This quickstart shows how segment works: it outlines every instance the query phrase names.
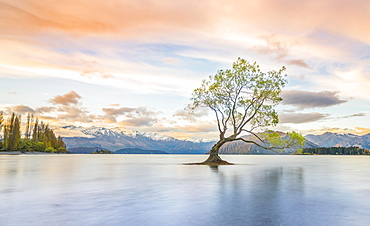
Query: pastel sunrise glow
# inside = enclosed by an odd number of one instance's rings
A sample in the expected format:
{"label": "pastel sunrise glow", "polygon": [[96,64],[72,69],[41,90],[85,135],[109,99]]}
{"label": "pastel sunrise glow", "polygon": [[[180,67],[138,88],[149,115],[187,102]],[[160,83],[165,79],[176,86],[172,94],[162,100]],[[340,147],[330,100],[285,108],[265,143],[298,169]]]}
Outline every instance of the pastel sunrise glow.
{"label": "pastel sunrise glow", "polygon": [[76,134],[65,134],[58,127],[69,125],[116,127],[124,127],[145,132],[154,132],[182,139],[191,138],[217,138],[217,129],[213,113],[204,108],[190,114],[185,110],[193,90],[199,86],[202,80],[221,69],[228,68],[239,56],[252,62],[257,61],[265,71],[287,67],[288,83],[282,94],[284,100],[278,107],[280,122],[275,130],[320,134],[327,131],[345,133],[365,134],[370,132],[370,29],[370,2],[362,0],[297,1],[293,0],[281,1],[263,0],[259,1],[223,0],[170,1],[82,0],[47,1],[25,0],[0,0],[0,111],[25,115],[30,112],[52,126],[57,134],[67,136]]}

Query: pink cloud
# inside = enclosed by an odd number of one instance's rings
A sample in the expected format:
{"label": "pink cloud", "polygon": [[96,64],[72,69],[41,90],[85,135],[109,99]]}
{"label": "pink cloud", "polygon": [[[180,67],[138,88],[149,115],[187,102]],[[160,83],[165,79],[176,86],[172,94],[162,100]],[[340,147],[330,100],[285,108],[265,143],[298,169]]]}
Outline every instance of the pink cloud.
{"label": "pink cloud", "polygon": [[82,98],[76,92],[72,91],[66,94],[57,96],[51,99],[50,102],[56,105],[65,105],[65,106],[73,104],[77,104],[79,99]]}
{"label": "pink cloud", "polygon": [[115,34],[119,33],[132,34],[139,31],[152,32],[153,30],[162,30],[168,27],[183,27],[187,28],[196,27],[198,23],[203,23],[208,19],[204,12],[212,5],[206,1],[183,2],[143,0],[139,2],[133,1],[106,1],[92,0],[88,1],[84,0],[66,0],[62,2],[55,0],[51,0],[42,3],[36,0],[18,1],[5,1],[0,2],[1,7],[1,20],[0,27],[9,31],[18,32],[28,32],[63,31],[74,35],[99,34]]}

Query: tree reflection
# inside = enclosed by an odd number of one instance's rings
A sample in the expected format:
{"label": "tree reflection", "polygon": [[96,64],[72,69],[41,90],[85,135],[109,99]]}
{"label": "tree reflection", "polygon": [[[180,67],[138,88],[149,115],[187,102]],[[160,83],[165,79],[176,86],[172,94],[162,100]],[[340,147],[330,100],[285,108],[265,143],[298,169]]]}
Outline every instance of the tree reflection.
{"label": "tree reflection", "polygon": [[213,172],[214,172],[218,173],[219,171],[219,166],[217,165],[209,165],[209,166],[212,171]]}
{"label": "tree reflection", "polygon": [[[304,191],[304,169],[300,167],[298,168],[287,168],[282,166],[278,167],[263,168],[259,167],[231,166],[225,167],[221,166],[220,168],[216,167],[210,167],[213,172],[217,172],[219,181],[219,203],[220,212],[224,213],[222,217],[223,223],[228,224],[239,218],[239,224],[270,225],[278,225],[284,222],[283,217],[289,212],[295,212],[299,207],[296,200],[301,196]],[[248,174],[245,170],[249,170]],[[292,199],[293,196],[297,199]]]}

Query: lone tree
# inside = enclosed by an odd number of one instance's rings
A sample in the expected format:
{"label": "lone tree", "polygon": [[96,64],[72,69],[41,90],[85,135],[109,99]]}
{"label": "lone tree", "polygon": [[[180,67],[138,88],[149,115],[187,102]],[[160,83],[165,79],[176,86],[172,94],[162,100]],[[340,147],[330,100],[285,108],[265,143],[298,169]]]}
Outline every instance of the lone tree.
{"label": "lone tree", "polygon": [[[295,132],[287,133],[286,137],[282,138],[278,133],[271,131],[261,133],[257,133],[256,130],[264,129],[270,126],[275,126],[278,122],[278,115],[274,108],[278,104],[283,100],[280,96],[282,89],[287,82],[286,75],[281,74],[285,71],[285,66],[277,71],[262,72],[257,62],[251,63],[241,58],[232,64],[232,69],[220,70],[214,75],[209,76],[209,80],[203,80],[201,87],[194,90],[191,99],[190,109],[194,110],[199,107],[208,107],[215,113],[219,134],[219,141],[211,148],[209,156],[207,160],[199,164],[219,165],[221,164],[230,164],[219,157],[219,150],[225,143],[238,140],[254,144],[258,146],[272,151],[277,152],[285,148],[296,146],[303,146],[305,141],[304,137]],[[240,136],[244,134],[252,135],[255,139],[246,139]],[[228,131],[229,127],[231,131]]]}

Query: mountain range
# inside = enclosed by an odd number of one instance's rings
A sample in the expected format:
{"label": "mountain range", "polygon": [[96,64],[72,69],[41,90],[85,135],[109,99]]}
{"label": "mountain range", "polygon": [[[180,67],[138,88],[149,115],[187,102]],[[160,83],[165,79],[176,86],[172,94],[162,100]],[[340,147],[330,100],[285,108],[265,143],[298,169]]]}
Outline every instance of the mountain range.
{"label": "mountain range", "polygon": [[98,148],[107,149],[114,152],[124,148],[138,148],[144,150],[158,150],[173,154],[204,154],[211,148],[215,141],[200,141],[180,140],[175,138],[154,133],[141,133],[137,131],[130,130],[123,128],[116,128],[110,129],[102,127],[90,127],[88,128],[72,126],[65,126],[63,129],[82,132],[85,137],[64,137],[63,139],[67,146],[67,149],[73,153],[74,148],[86,147],[95,149]]}
{"label": "mountain range", "polygon": [[[67,145],[67,149],[74,153],[89,153],[93,151],[105,149],[118,153],[127,153],[139,150],[138,153],[153,153],[153,150],[173,154],[204,154],[209,151],[216,141],[190,140],[180,140],[172,137],[161,135],[157,133],[144,133],[124,128],[116,128],[110,129],[102,127],[88,127],[90,128],[71,126],[66,126],[62,129],[81,132],[84,136],[74,137],[63,137],[64,140]],[[331,147],[349,147],[356,146],[362,148],[370,149],[370,134],[361,136],[352,134],[341,134],[327,132],[321,135],[314,135],[310,134],[305,136],[306,140],[306,145],[302,148]],[[275,154],[269,150],[264,149],[252,144],[241,141],[233,141],[222,146],[220,150],[220,154]],[[298,148],[289,148],[282,150],[283,154],[295,153]],[[246,136],[245,139],[255,139],[251,136]]]}
{"label": "mountain range", "polygon": [[[140,149],[152,154],[151,150],[162,151],[171,154],[204,154],[209,151],[216,141],[190,140],[180,140],[175,138],[154,133],[144,133],[124,128],[114,128],[110,129],[102,127],[91,127],[87,128],[79,126],[66,126],[62,129],[78,132],[84,136],[76,137],[63,137],[69,151],[73,153],[90,153],[94,151],[106,149],[116,153],[128,153],[127,150],[132,149]],[[220,154],[274,154],[273,152],[264,149],[257,146],[240,141],[236,141],[225,144],[220,150]],[[296,148],[291,148],[289,149],[284,149],[282,153],[295,153]],[[307,140],[305,147],[316,147],[318,146]],[[251,137],[247,137],[247,139],[254,139]],[[123,149],[127,151],[118,151]]]}
{"label": "mountain range", "polygon": [[320,146],[321,147],[352,147],[356,146],[361,148],[370,149],[370,134],[361,135],[349,134],[341,134],[335,133],[327,132],[321,135],[312,135],[310,134],[305,136],[306,140],[308,140]]}
{"label": "mountain range", "polygon": [[[273,151],[265,149],[251,143],[247,143],[243,141],[234,141],[225,144],[221,147],[219,153],[222,154],[264,154],[262,155],[271,154],[275,154]],[[289,147],[291,148],[286,148],[281,150],[282,155],[283,154],[291,154],[296,153],[296,152],[299,147]],[[315,148],[319,147],[319,146],[309,140],[306,139],[305,145],[301,148]],[[251,135],[247,136],[242,137],[247,140],[252,140],[256,142],[258,142],[257,138]],[[286,139],[287,138],[285,133],[280,132],[280,136],[284,139]],[[274,151],[279,152],[279,149]]]}

